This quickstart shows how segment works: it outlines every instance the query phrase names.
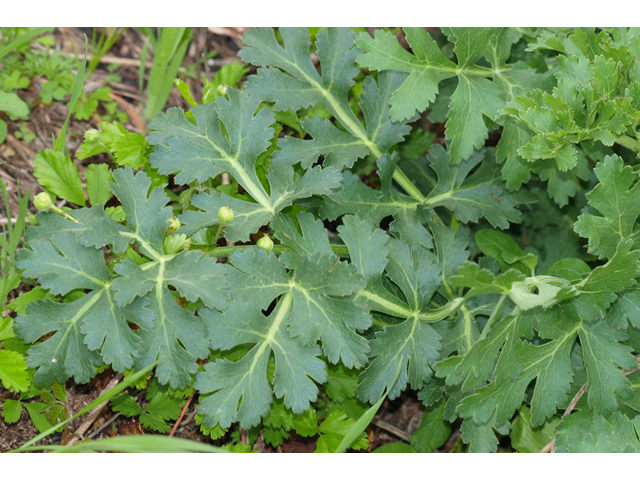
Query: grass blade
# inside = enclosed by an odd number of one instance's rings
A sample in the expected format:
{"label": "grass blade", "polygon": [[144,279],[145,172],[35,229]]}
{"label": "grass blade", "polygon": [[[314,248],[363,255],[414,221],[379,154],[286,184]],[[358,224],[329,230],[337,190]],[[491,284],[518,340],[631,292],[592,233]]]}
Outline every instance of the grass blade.
{"label": "grass blade", "polygon": [[101,439],[101,440],[79,443],[73,446],[51,445],[37,446],[29,447],[28,450],[50,450],[56,453],[91,453],[108,451],[112,452],[135,453],[185,453],[192,452],[215,453],[232,453],[227,450],[206,444],[185,439],[158,435],[137,435],[133,436],[123,436]]}
{"label": "grass blade", "polygon": [[107,401],[122,391],[142,378],[156,366],[157,362],[156,362],[131,376],[125,379],[115,387],[102,395],[71,417],[59,423],[48,430],[33,438],[17,449],[10,452],[11,453],[15,453],[29,450],[30,446],[51,434],[74,419],[92,410],[104,402]]}
{"label": "grass blade", "polygon": [[37,27],[24,33],[15,39],[4,47],[0,49],[0,59],[1,59],[10,52],[15,49],[18,48],[28,42],[35,37],[43,33],[54,30],[50,27]]}
{"label": "grass blade", "polygon": [[337,448],[335,453],[344,453],[353,443],[372,421],[383,402],[387,397],[386,393],[378,402],[367,410],[356,422],[347,433]]}
{"label": "grass blade", "polygon": [[77,73],[72,93],[72,98],[68,106],[68,115],[66,120],[54,145],[54,151],[63,152],[66,144],[66,134],[69,121],[77,101],[82,92],[85,80],[85,75],[87,59],[87,54],[89,50],[88,45],[88,39],[85,34],[85,55],[82,63]]}

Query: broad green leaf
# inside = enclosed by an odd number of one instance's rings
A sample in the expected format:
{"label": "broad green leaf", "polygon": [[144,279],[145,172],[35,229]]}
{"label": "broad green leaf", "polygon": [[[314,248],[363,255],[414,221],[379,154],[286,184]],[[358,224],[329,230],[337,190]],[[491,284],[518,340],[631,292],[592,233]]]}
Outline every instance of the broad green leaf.
{"label": "broad green leaf", "polygon": [[73,376],[78,383],[86,383],[96,374],[95,367],[101,364],[99,350],[105,362],[112,364],[115,370],[122,371],[133,366],[134,360],[142,354],[142,345],[139,337],[131,329],[127,323],[133,323],[145,328],[149,328],[149,315],[144,302],[137,302],[125,308],[117,307],[108,289],[100,289],[70,303],[57,303],[50,300],[39,300],[27,307],[27,314],[18,316],[16,320],[15,330],[19,337],[30,343],[34,342],[44,335],[55,332],[53,336],[29,349],[27,359],[30,368],[38,368],[33,380],[39,384],[50,384],[55,380],[62,382]]}
{"label": "broad green leaf", "polygon": [[[274,131],[270,126],[274,121],[273,113],[268,108],[255,112],[262,100],[258,95],[252,95],[232,89],[228,94],[229,99],[219,98],[216,103],[194,107],[191,111],[195,120],[195,125],[189,122],[181,109],[172,109],[152,122],[149,141],[155,148],[149,162],[162,173],[177,174],[174,180],[178,183],[201,182],[225,172],[230,173],[257,203],[243,201],[219,192],[198,194],[191,199],[191,203],[202,211],[187,211],[180,219],[188,225],[184,231],[190,234],[201,228],[218,222],[217,213],[220,207],[231,207],[236,215],[224,234],[231,241],[246,240],[262,226],[268,223],[274,215],[300,198],[329,193],[340,184],[340,173],[334,168],[321,169],[317,167],[300,176],[289,166],[273,164],[266,176],[270,187],[270,195],[257,177],[256,164],[258,157],[269,147]],[[229,134],[228,140],[223,131],[223,126]]]}
{"label": "broad green leaf", "polygon": [[417,452],[424,453],[431,453],[443,445],[449,437],[451,433],[451,426],[444,418],[445,403],[441,402],[435,406],[424,411],[422,417],[420,426],[412,433],[411,440],[411,445]]}
{"label": "broad green leaf", "polygon": [[628,289],[619,294],[617,300],[613,305],[607,316],[607,319],[612,321],[617,329],[626,329],[628,324],[629,324],[635,328],[640,328],[640,289],[636,288]]}
{"label": "broad green leaf", "polygon": [[531,254],[525,255],[521,248],[506,234],[502,232],[493,230],[486,229],[478,232],[475,236],[475,240],[478,247],[484,254],[498,260],[503,270],[514,268],[526,274],[532,274],[537,262],[537,257]]}
{"label": "broad green leaf", "polygon": [[372,77],[367,77],[363,83],[360,104],[364,117],[364,127],[349,106],[348,94],[359,71],[354,61],[360,51],[354,47],[354,35],[348,28],[330,28],[319,31],[316,40],[317,53],[321,67],[321,74],[316,70],[309,55],[310,38],[306,28],[281,28],[280,32],[284,41],[284,47],[279,44],[271,28],[248,30],[243,39],[245,47],[239,54],[243,60],[259,66],[258,75],[250,77],[246,87],[251,93],[259,95],[267,101],[275,103],[274,108],[279,111],[296,110],[316,105],[322,105],[328,109],[343,130],[327,120],[308,118],[300,123],[313,139],[307,140],[285,137],[277,143],[280,149],[274,156],[274,161],[289,164],[301,163],[307,169],[322,154],[325,158],[324,166],[351,167],[356,160],[370,153],[376,158],[389,151],[390,147],[400,142],[410,129],[403,122],[394,123],[389,116],[389,97],[399,86],[406,75],[388,72],[379,75],[377,83]]}
{"label": "broad green leaf", "polygon": [[93,205],[100,204],[105,204],[113,197],[109,183],[112,179],[111,173],[107,164],[90,164],[85,173],[86,185],[90,203]]}
{"label": "broad green leaf", "polygon": [[66,155],[62,152],[50,150],[42,150],[36,157],[33,162],[35,167],[34,174],[40,183],[55,195],[65,199],[77,205],[84,206],[85,202],[84,194],[77,169],[70,157]]}
{"label": "broad green leaf", "polygon": [[605,417],[597,415],[593,416],[588,412],[580,412],[564,417],[557,427],[557,433],[555,440],[557,452],[572,453],[640,453],[640,443],[638,435],[640,424],[637,417],[631,419],[618,412],[614,412],[611,416]]}
{"label": "broad green leaf", "polygon": [[75,289],[88,289],[105,288],[111,276],[104,262],[104,252],[91,248],[82,247],[72,233],[68,232],[52,234],[49,241],[39,240],[33,240],[29,243],[30,249],[22,249],[17,258],[17,266],[24,271],[25,276],[31,278],[38,278],[43,288],[49,289],[51,294],[66,294]]}
{"label": "broad green leaf", "polygon": [[31,403],[25,403],[24,405],[28,413],[31,420],[38,431],[42,433],[49,430],[53,428],[47,419],[41,412],[46,406],[46,404],[41,402],[35,402]]}
{"label": "broad green leaf", "polygon": [[341,403],[350,398],[354,398],[358,380],[357,370],[347,369],[343,366],[338,364],[339,365],[328,365],[328,375],[327,382],[325,385],[325,390],[330,399],[337,403]]}
{"label": "broad green leaf", "polygon": [[586,369],[590,380],[588,387],[588,402],[596,415],[605,415],[615,411],[619,408],[619,401],[616,397],[616,393],[623,399],[627,399],[633,395],[628,380],[615,365],[628,370],[638,367],[636,359],[631,353],[632,349],[619,343],[627,337],[623,334],[606,326],[602,321],[593,325],[583,325],[580,333],[580,337]]}
{"label": "broad green leaf", "polygon": [[[202,394],[212,393],[200,401],[198,412],[204,416],[204,424],[211,427],[218,424],[223,428],[238,420],[244,429],[256,425],[268,412],[274,396],[284,399],[284,404],[295,413],[301,413],[309,408],[310,402],[317,400],[318,388],[314,382],[323,383],[327,379],[325,363],[319,358],[320,352],[318,347],[303,347],[290,337],[285,323],[293,302],[293,296],[289,293],[284,295],[271,315],[267,319],[255,305],[241,301],[234,302],[223,312],[202,309],[199,313],[208,324],[209,338],[212,348],[226,350],[241,344],[253,344],[252,349],[239,361],[234,362],[224,359],[206,364],[205,371],[197,375],[195,386]],[[271,386],[267,376],[268,363],[273,354],[275,365],[275,375]]]}
{"label": "broad green leaf", "polygon": [[27,361],[29,367],[37,369],[34,379],[35,384],[49,385],[55,380],[63,382],[72,377],[79,383],[87,383],[96,373],[96,367],[101,364],[100,354],[87,350],[80,328],[87,312],[95,312],[95,305],[102,296],[104,292],[93,292],[72,303],[58,303],[48,300],[39,300],[27,307],[27,315],[17,316],[15,330],[18,336],[28,343],[35,343],[41,336],[54,332],[55,334],[43,342],[30,348],[28,352]]}
{"label": "broad green leaf", "polygon": [[9,424],[18,422],[20,420],[22,413],[22,403],[18,400],[14,400],[8,399],[3,402],[3,409],[2,416],[5,422]]}
{"label": "broad green leaf", "polygon": [[99,204],[90,208],[84,208],[73,210],[71,216],[77,220],[76,222],[67,219],[54,212],[43,212],[35,216],[39,224],[30,226],[27,230],[26,237],[28,244],[34,241],[49,241],[55,234],[69,234],[78,238],[82,245],[99,248],[111,244],[115,252],[124,252],[133,240],[131,235],[127,236],[128,232],[127,228],[111,219],[106,213],[103,205]]}
{"label": "broad green leaf", "polygon": [[[522,215],[515,207],[517,203],[512,197],[503,193],[502,183],[493,158],[493,150],[481,151],[475,153],[456,167],[450,165],[448,155],[442,146],[435,145],[429,153],[428,161],[430,166],[438,174],[438,184],[429,194],[425,203],[430,206],[444,206],[453,211],[458,219],[464,223],[478,221],[480,217],[485,217],[493,226],[503,229],[508,228],[509,223],[519,223]],[[470,171],[480,163],[480,167],[469,177]]]}
{"label": "broad green leaf", "polygon": [[[512,74],[512,66],[506,64],[512,44],[520,35],[507,29],[487,28],[447,28],[444,32],[453,44],[457,59],[457,64],[447,58],[433,38],[422,28],[404,28],[405,35],[413,53],[408,53],[390,32],[376,31],[373,39],[368,33],[361,33],[357,39],[357,45],[366,53],[358,58],[358,63],[363,67],[379,71],[394,70],[409,73],[408,77],[391,98],[391,117],[395,120],[407,119],[423,111],[436,100],[440,82],[452,78],[457,78],[457,86],[450,95],[446,136],[451,142],[451,162],[457,163],[470,157],[474,150],[481,147],[488,136],[488,130],[483,117],[494,119],[507,100],[517,92],[540,85],[543,76],[529,70],[526,75]],[[483,56],[492,63],[492,68],[476,65]]]}
{"label": "broad green leaf", "polygon": [[521,453],[537,453],[551,441],[555,435],[557,425],[560,419],[555,417],[540,427],[533,427],[531,424],[531,414],[529,408],[523,406],[520,411],[518,417],[514,420],[510,434],[512,448]]}
{"label": "broad green leaf", "polygon": [[28,116],[29,112],[29,108],[27,104],[22,100],[18,96],[18,95],[12,92],[6,92],[2,91],[0,94],[0,111],[5,112],[13,117],[24,117]]}
{"label": "broad green leaf", "polygon": [[129,417],[137,415],[141,413],[143,409],[137,404],[133,396],[123,393],[115,397],[110,400],[110,407],[113,411],[118,412],[124,415]]}
{"label": "broad green leaf", "polygon": [[321,338],[323,351],[331,363],[337,363],[340,359],[347,368],[361,367],[367,362],[366,358],[369,348],[365,339],[357,333],[369,327],[371,323],[369,315],[355,304],[351,295],[364,287],[364,283],[351,265],[341,261],[334,255],[316,253],[310,257],[306,256],[295,270],[295,285],[293,289],[293,309],[287,322],[291,335],[302,344],[309,346],[315,344]]}
{"label": "broad green leaf", "polygon": [[[458,307],[458,301],[439,309],[426,308],[441,281],[438,275],[441,269],[434,264],[435,256],[426,249],[414,250],[398,240],[385,238],[384,234],[367,221],[361,221],[356,217],[345,217],[345,222],[339,231],[349,250],[350,255],[367,280],[367,287],[357,295],[368,310],[381,312],[403,319],[401,323],[385,327],[376,333],[376,337],[371,343],[371,363],[361,375],[357,391],[358,398],[364,401],[376,402],[387,391],[390,399],[396,398],[409,383],[418,389],[431,374],[430,366],[438,359],[441,338],[428,323],[444,319]],[[390,291],[384,284],[391,280],[399,291]],[[375,250],[377,258],[371,258],[371,249]],[[375,240],[363,242],[366,238]]]}
{"label": "broad green leaf", "polygon": [[153,327],[139,335],[145,348],[141,356],[136,362],[136,369],[141,369],[158,362],[156,373],[159,381],[163,384],[169,383],[172,388],[183,388],[192,383],[191,374],[195,374],[198,370],[197,358],[206,358],[209,352],[206,336],[206,329],[202,320],[178,305],[166,286],[156,287],[151,298],[151,308],[154,314]]}
{"label": "broad green leaf", "polygon": [[[5,350],[0,350],[0,381],[5,389],[16,392],[26,391],[29,386],[30,380],[27,371],[27,365],[22,355],[16,352]],[[5,404],[5,409],[7,408]]]}
{"label": "broad green leaf", "polygon": [[160,285],[171,285],[184,297],[188,300],[194,302],[200,299],[211,308],[217,307],[222,308],[226,307],[227,297],[224,266],[211,257],[204,256],[199,252],[186,250],[181,252],[154,264],[145,264],[144,269],[128,259],[115,267],[115,271],[121,275],[114,281],[115,299],[120,305],[129,304],[137,296],[144,297],[150,291]]}
{"label": "broad green leaf", "polygon": [[147,161],[149,146],[142,135],[134,132],[130,132],[117,122],[112,123],[104,122],[98,125],[103,130],[100,135],[100,142],[94,145],[83,142],[80,152],[78,151],[77,158],[81,160],[106,151],[110,152],[114,159],[116,164],[120,166],[128,166],[137,169],[142,168]]}
{"label": "broad green leaf", "polygon": [[[162,174],[176,174],[175,183],[184,184],[197,180],[201,182],[225,172],[230,173],[258,203],[266,207],[271,206],[267,198],[267,194],[258,179],[255,169],[256,158],[268,147],[274,131],[270,126],[274,123],[273,113],[268,108],[255,112],[263,99],[231,88],[228,93],[229,99],[221,97],[215,103],[195,107],[191,109],[195,123],[190,123],[182,109],[175,107],[168,110],[166,114],[161,114],[151,122],[148,142],[155,147],[150,159],[150,164]],[[228,140],[223,131],[223,124],[228,132]]]}
{"label": "broad green leaf", "polygon": [[329,194],[341,184],[341,174],[334,168],[329,167],[325,168],[315,167],[308,170],[301,176],[295,174],[291,166],[273,164],[267,174],[267,178],[271,186],[271,193],[269,200],[273,208],[268,208],[256,203],[244,201],[219,192],[211,193],[201,193],[192,197],[191,204],[202,211],[187,211],[179,218],[186,224],[183,231],[189,234],[199,229],[219,222],[218,211],[221,207],[231,207],[235,213],[234,220],[225,229],[225,238],[231,241],[245,241],[262,226],[274,219],[276,214],[292,204],[296,199],[309,197],[315,195]]}
{"label": "broad green leaf", "polygon": [[162,240],[170,222],[171,209],[165,205],[170,201],[162,188],[151,189],[151,180],[144,172],[139,172],[134,176],[133,169],[127,168],[114,170],[112,173],[114,180],[110,185],[114,193],[122,205],[126,214],[127,226],[132,234],[124,236],[136,239],[144,250],[153,257],[162,251]]}
{"label": "broad green leaf", "polygon": [[604,161],[595,166],[594,171],[600,182],[587,196],[590,205],[599,212],[601,216],[585,213],[580,216],[574,227],[576,232],[581,236],[589,239],[589,252],[601,258],[609,258],[614,254],[620,239],[631,239],[636,244],[639,233],[637,225],[637,221],[640,211],[637,207],[640,201],[640,182],[635,181],[637,176],[629,166],[624,166],[623,160],[616,155],[605,157]]}
{"label": "broad green leaf", "polygon": [[[346,413],[339,411],[334,411],[318,426],[321,433],[318,440],[316,449],[314,453],[332,453],[336,451],[344,439],[356,422],[356,420],[348,417]],[[366,432],[362,431],[349,448],[356,450],[361,450],[367,448],[368,442]]]}
{"label": "broad green leaf", "polygon": [[418,453],[411,445],[401,442],[392,442],[379,447],[370,453]]}

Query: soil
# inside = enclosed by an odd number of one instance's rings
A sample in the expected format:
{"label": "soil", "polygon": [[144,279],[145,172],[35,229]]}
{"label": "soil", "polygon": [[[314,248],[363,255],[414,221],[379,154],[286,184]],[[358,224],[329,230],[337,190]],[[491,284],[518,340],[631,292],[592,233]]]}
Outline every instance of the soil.
{"label": "soil", "polygon": [[[39,81],[36,77],[27,91],[20,91],[20,95],[34,105],[27,125],[36,138],[27,144],[15,136],[17,126],[9,121],[9,134],[5,143],[0,145],[0,176],[9,193],[9,206],[0,205],[0,228],[17,215],[18,195],[36,194],[44,190],[38,184],[33,171],[33,160],[39,151],[51,147],[52,134],[57,135],[65,121],[67,114],[66,103],[53,101],[49,106],[39,102]],[[122,100],[120,105],[128,111],[130,123],[125,125],[129,130],[142,133],[139,118],[141,107],[138,85],[138,71],[145,38],[137,29],[127,29],[86,83],[85,89],[88,93],[106,84]],[[237,54],[241,47],[243,28],[196,28],[183,68],[195,67],[196,77],[208,76],[210,79],[221,66],[239,60]],[[393,402],[386,400],[372,424],[367,429],[370,451],[382,445],[408,438],[420,424],[423,407],[413,392],[407,392]],[[117,417],[107,406],[84,435],[97,439],[107,436],[155,433],[124,417]],[[66,387],[68,392],[67,407],[70,414],[75,413],[96,398],[115,375],[108,369],[86,386],[77,386],[68,381]],[[25,409],[18,423],[8,425],[0,416],[0,453],[17,448],[38,434]],[[61,28],[54,31],[55,44],[52,48],[73,55],[74,50],[81,56],[84,52],[84,34],[91,38],[92,28]],[[314,452],[317,437],[306,438],[293,434],[282,445],[275,449],[266,444],[260,434],[252,448],[262,452]],[[228,437],[214,442],[202,434],[194,419],[197,396],[189,407],[175,433],[176,437],[221,445]],[[72,119],[69,126],[68,144],[73,159],[86,129],[93,128],[102,121],[99,112],[89,121],[83,122]],[[65,432],[52,435],[38,443],[43,445],[64,443],[85,419],[86,415],[67,427]],[[454,451],[460,446],[460,430],[455,424],[452,435],[440,451]],[[81,175],[89,164],[109,162],[110,158],[100,156],[76,162]],[[173,89],[167,106],[188,107],[177,90]],[[195,98],[200,98],[203,90],[201,81],[185,78],[190,85]],[[9,399],[17,399],[18,395],[0,388],[0,402]],[[197,61],[213,50],[218,52],[217,56],[205,63]],[[115,72],[122,79],[117,83],[105,80]],[[10,300],[30,287],[22,286],[11,294]],[[121,66],[114,72],[106,69],[115,63]],[[95,435],[105,423],[113,422]],[[420,124],[424,129],[432,126]],[[31,211],[36,212],[30,202]]]}

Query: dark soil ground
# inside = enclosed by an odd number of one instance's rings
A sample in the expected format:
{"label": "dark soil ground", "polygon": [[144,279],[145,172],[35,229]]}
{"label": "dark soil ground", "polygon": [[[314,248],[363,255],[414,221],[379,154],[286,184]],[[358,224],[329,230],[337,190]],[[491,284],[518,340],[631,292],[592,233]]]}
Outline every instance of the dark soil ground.
{"label": "dark soil ground", "polygon": [[[27,125],[36,137],[28,145],[14,135],[16,127],[9,122],[9,134],[6,142],[0,145],[0,176],[9,193],[9,216],[5,217],[6,205],[0,205],[0,223],[5,224],[17,215],[17,195],[37,194],[42,190],[33,174],[33,159],[41,149],[51,148],[52,134],[58,134],[67,116],[66,103],[60,102],[44,105],[38,102],[39,87],[37,77],[28,90],[19,94],[35,103]],[[129,124],[124,125],[130,130],[142,133],[144,126],[140,120],[141,106],[138,84],[138,73],[144,42],[144,36],[135,29],[127,29],[90,78],[85,82],[85,91],[89,92],[107,84],[120,99],[121,109],[129,114]],[[183,68],[195,65],[196,76],[201,79],[204,75],[211,78],[220,67],[239,60],[237,54],[241,47],[243,28],[196,28]],[[420,425],[423,407],[414,394],[405,392],[398,400],[385,402],[367,432],[370,445],[368,451],[391,442],[408,441],[413,431]],[[111,435],[137,435],[153,433],[124,417],[113,418],[115,414],[107,406],[97,418],[85,435],[96,439]],[[70,414],[77,412],[97,397],[113,378],[114,373],[108,370],[97,376],[89,385],[77,386],[72,382],[67,382],[66,387],[68,391],[67,408]],[[22,417],[16,424],[6,424],[0,416],[0,453],[16,448],[39,434],[24,409]],[[55,49],[71,54],[75,51],[81,56],[84,52],[84,34],[91,38],[92,28],[63,28],[54,30]],[[294,434],[276,449],[266,445],[261,434],[252,448],[262,452],[314,452],[317,437],[305,438]],[[227,437],[212,443],[210,438],[202,435],[194,420],[196,400],[190,404],[174,436],[209,443],[224,444]],[[84,130],[94,127],[102,121],[98,112],[90,121],[82,122],[71,119],[68,144],[73,159],[75,150],[79,148]],[[39,444],[65,444],[85,418],[81,417],[63,432],[50,436]],[[461,445],[459,426],[454,424],[453,433],[440,451],[447,452],[458,451]],[[190,85],[196,99],[202,96],[202,80],[184,79]],[[188,107],[177,90],[173,89],[167,107],[176,105]],[[99,156],[76,163],[81,174],[90,162],[109,162],[108,158]],[[0,388],[0,402],[9,399],[17,399],[18,395]],[[122,80],[116,84],[105,80],[113,73],[119,74]],[[219,53],[216,57],[205,62],[201,60],[214,50]],[[11,293],[13,297],[30,287],[23,287]],[[112,64],[120,64],[115,72],[106,69]],[[101,430],[107,421],[112,423]],[[5,310],[4,315],[13,313]]]}

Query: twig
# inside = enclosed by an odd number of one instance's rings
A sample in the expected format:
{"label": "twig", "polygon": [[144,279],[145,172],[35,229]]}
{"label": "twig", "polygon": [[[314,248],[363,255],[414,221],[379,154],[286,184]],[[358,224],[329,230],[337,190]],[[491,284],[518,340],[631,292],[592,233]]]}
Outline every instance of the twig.
{"label": "twig", "polygon": [[[563,417],[571,413],[581,398],[587,390],[588,383],[585,383],[576,394],[570,403],[562,416]],[[555,438],[542,448],[539,453],[554,453],[558,447],[555,444]],[[622,370],[623,375],[627,376],[637,371],[640,371],[640,355],[636,355],[636,361],[638,365],[635,369],[629,370]]]}
{"label": "twig", "polygon": [[190,396],[187,401],[180,414],[169,435],[169,437],[173,437],[175,433],[191,402],[194,396],[195,392],[195,390]]}
{"label": "twig", "polygon": [[411,440],[411,435],[393,425],[381,420],[374,417],[371,423],[376,426],[394,435],[409,444]]}
{"label": "twig", "polygon": [[144,122],[138,113],[132,105],[128,102],[119,96],[112,93],[108,95],[123,107],[128,115],[132,118],[133,122],[141,133],[144,135],[146,130]]}
{"label": "twig", "polygon": [[[94,432],[86,438],[92,439],[96,437],[98,435],[106,428],[116,420],[121,414],[120,412],[117,412],[99,428]],[[135,398],[136,403],[141,398],[144,393],[145,392],[140,392]]]}
{"label": "twig", "polygon": [[[98,406],[90,412],[87,418],[73,434],[73,436],[67,444],[67,446],[71,446],[78,442],[88,430],[108,403],[108,400]],[[120,382],[123,377],[119,372],[109,383],[101,393],[104,394],[112,389]]]}

